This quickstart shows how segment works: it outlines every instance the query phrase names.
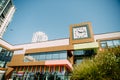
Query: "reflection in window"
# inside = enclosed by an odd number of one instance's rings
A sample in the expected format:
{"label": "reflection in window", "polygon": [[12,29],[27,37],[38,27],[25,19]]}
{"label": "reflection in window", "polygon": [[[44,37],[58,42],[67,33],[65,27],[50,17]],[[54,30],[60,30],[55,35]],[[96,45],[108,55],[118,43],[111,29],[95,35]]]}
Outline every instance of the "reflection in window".
{"label": "reflection in window", "polygon": [[84,51],[82,50],[75,50],[74,53],[74,55],[84,55]]}
{"label": "reflection in window", "polygon": [[9,55],[13,55],[13,52],[1,47],[0,48],[0,67],[6,67],[6,63],[10,61],[12,56]]}
{"label": "reflection in window", "polygon": [[59,54],[53,54],[53,59],[59,59]]}
{"label": "reflection in window", "polygon": [[7,5],[3,12],[3,15],[6,16],[9,10],[12,6],[12,2],[10,1]]}
{"label": "reflection in window", "polygon": [[0,12],[1,12],[3,8],[4,8],[8,1],[9,0],[0,0]]}
{"label": "reflection in window", "polygon": [[4,67],[5,63],[5,61],[0,61],[0,67]]}
{"label": "reflection in window", "polygon": [[52,57],[52,55],[50,54],[46,54],[46,59],[50,60]]}
{"label": "reflection in window", "polygon": [[101,41],[100,44],[102,48],[112,47],[119,46],[120,46],[120,40],[108,40],[104,41]]}
{"label": "reflection in window", "polygon": [[63,53],[60,53],[60,57],[59,55],[60,59],[66,59],[67,58],[67,54]]}
{"label": "reflection in window", "polygon": [[115,46],[119,46],[120,44],[120,40],[113,40],[113,42]]}
{"label": "reflection in window", "polygon": [[77,50],[73,51],[73,54],[76,56],[81,56],[85,55],[86,56],[90,56],[94,54],[95,53],[93,49],[90,49],[86,50]]}
{"label": "reflection in window", "polygon": [[107,46],[109,47],[113,47],[114,45],[112,39],[111,41],[107,41]]}
{"label": "reflection in window", "polygon": [[35,61],[46,60],[54,60],[67,59],[67,51],[56,51],[54,52],[43,52],[31,54],[25,56],[24,61],[25,62],[29,62],[29,60],[26,60],[26,57],[29,56],[33,57]]}

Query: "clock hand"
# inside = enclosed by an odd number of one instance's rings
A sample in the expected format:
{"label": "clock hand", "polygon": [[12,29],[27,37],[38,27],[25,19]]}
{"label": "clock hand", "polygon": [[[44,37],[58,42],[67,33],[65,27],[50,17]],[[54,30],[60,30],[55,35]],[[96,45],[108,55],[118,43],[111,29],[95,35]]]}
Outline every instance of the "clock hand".
{"label": "clock hand", "polygon": [[82,31],[78,31],[80,33],[84,33]]}

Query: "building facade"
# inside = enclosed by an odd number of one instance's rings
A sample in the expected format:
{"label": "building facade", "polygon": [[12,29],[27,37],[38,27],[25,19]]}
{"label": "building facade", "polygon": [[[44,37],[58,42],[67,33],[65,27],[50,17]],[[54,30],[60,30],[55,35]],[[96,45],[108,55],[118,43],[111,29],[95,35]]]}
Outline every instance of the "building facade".
{"label": "building facade", "polygon": [[92,29],[91,23],[90,22],[86,22],[84,23],[70,25],[70,37],[68,38],[53,40],[41,42],[25,44],[17,45],[11,45],[3,40],[0,40],[0,46],[1,46],[13,52],[13,56],[10,62],[7,63],[7,69],[5,75],[8,78],[24,80],[47,80],[69,80],[70,78],[70,74],[72,70],[74,65],[81,63],[84,58],[89,58],[95,55],[96,54],[96,50],[101,50],[105,48],[110,47],[120,46],[120,32],[114,32],[110,33],[98,34],[94,35]]}
{"label": "building facade", "polygon": [[40,32],[36,32],[33,34],[32,41],[33,42],[38,42],[47,41],[48,40],[48,36],[43,32],[38,31]]}
{"label": "building facade", "polygon": [[0,80],[5,80],[5,76],[7,78],[6,74],[7,75],[9,75],[9,71],[10,73],[13,69],[8,67],[6,64],[11,61],[11,59],[13,55],[14,50],[11,49],[12,45],[11,45],[0,38]]}
{"label": "building facade", "polygon": [[11,61],[12,55],[13,57],[13,52],[5,48],[0,46],[0,80],[4,80],[4,78],[3,77],[7,69],[5,68],[7,68],[6,64]]}
{"label": "building facade", "polygon": [[3,35],[6,30],[6,29],[8,26],[12,18],[15,11],[15,8],[13,4],[12,0],[0,0],[0,37],[1,39]]}

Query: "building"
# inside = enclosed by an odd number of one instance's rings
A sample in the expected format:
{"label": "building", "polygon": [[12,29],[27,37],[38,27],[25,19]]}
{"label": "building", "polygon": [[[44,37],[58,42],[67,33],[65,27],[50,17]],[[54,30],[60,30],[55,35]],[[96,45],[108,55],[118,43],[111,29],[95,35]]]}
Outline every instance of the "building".
{"label": "building", "polygon": [[15,8],[13,4],[12,0],[0,0],[0,37],[1,39],[3,35],[6,30],[6,29],[8,26],[12,18],[15,11]]}
{"label": "building", "polygon": [[96,54],[96,49],[101,50],[107,47],[109,47],[120,46],[120,32],[115,32],[100,34],[93,34],[92,27],[90,22],[86,22],[84,23],[70,25],[70,37],[68,38],[53,40],[42,42],[32,43],[16,45],[11,45],[5,41],[1,39],[0,40],[0,46],[1,46],[6,49],[13,52],[13,56],[10,62],[7,63],[7,70],[3,70],[1,71],[6,71],[5,74],[6,78],[15,78],[30,80],[30,79],[34,80],[35,75],[36,77],[37,78],[42,79],[61,80],[59,79],[68,80],[70,79],[70,74],[72,70],[74,65],[80,63],[84,58],[88,58]]}
{"label": "building", "polygon": [[6,74],[7,75],[9,75],[9,71],[10,73],[13,69],[9,67],[6,66],[7,63],[10,62],[14,52],[15,51],[11,49],[12,47],[12,45],[11,45],[0,38],[0,80],[6,80],[2,77],[5,76],[7,78]]}
{"label": "building", "polygon": [[32,42],[38,42],[47,41],[48,39],[48,37],[45,33],[41,32],[35,32],[33,35]]}

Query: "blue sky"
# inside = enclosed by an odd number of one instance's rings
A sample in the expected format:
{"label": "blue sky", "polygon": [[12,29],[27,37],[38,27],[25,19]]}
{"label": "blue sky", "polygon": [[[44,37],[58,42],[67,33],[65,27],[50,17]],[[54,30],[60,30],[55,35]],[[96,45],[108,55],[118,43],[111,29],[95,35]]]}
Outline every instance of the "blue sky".
{"label": "blue sky", "polygon": [[34,32],[39,31],[45,32],[48,36],[49,40],[51,40],[63,38],[69,38],[69,28],[70,24],[78,24],[82,22],[86,22],[90,21],[92,24],[94,34],[97,34],[109,32],[120,31],[120,0],[13,0],[14,4],[16,8],[16,11],[12,20],[10,24],[3,37],[4,40],[12,44],[19,44],[26,43],[30,43]]}

